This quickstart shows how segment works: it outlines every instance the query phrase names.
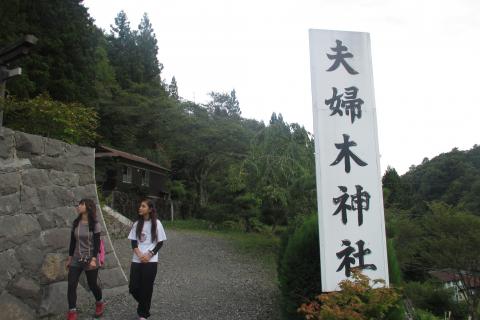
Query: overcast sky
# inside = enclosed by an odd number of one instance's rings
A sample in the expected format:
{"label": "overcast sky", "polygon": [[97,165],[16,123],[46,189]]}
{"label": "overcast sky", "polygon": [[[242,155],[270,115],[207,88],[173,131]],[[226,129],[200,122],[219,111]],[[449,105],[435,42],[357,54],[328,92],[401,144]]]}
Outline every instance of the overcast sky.
{"label": "overcast sky", "polygon": [[175,75],[179,88],[179,93],[183,98],[202,103],[208,101],[207,92],[236,90],[243,116],[268,122],[272,112],[282,113],[288,123],[298,122],[313,133],[308,34],[309,28],[370,32],[382,171],[389,165],[404,173],[410,165],[420,163],[425,156],[431,158],[455,147],[465,150],[480,142],[480,131],[478,124],[480,117],[480,49],[480,1],[476,0],[288,0],[169,0],[85,0],[84,4],[99,27],[108,30],[118,12],[123,9],[129,18],[132,28],[136,29],[143,13],[147,12],[155,30],[158,41],[159,59],[164,65],[163,78],[169,80]]}

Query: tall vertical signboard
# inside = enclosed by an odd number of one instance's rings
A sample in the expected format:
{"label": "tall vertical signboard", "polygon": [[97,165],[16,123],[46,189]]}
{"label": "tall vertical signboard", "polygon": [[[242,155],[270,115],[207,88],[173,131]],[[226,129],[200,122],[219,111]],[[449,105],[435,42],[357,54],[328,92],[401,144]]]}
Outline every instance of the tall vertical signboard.
{"label": "tall vertical signboard", "polygon": [[352,276],[352,268],[357,268],[373,279],[383,278],[388,283],[388,269],[381,178],[378,147],[378,140],[369,33],[320,30],[309,30],[311,75],[315,145],[316,169],[320,247],[322,288],[325,292],[338,290],[339,282]]}

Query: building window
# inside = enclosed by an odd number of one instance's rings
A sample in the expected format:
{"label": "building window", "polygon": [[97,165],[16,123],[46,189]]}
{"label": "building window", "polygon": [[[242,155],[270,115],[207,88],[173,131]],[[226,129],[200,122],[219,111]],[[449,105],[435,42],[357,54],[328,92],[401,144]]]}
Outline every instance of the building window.
{"label": "building window", "polygon": [[149,171],[147,170],[142,170],[142,186],[149,186]]}
{"label": "building window", "polygon": [[127,166],[123,166],[122,171],[122,182],[127,183],[132,183],[132,168]]}

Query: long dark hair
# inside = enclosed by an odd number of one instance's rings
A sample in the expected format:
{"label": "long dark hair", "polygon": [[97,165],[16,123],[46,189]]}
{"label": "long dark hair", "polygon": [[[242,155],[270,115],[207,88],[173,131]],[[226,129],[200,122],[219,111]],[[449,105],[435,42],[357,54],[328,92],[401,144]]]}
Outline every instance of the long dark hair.
{"label": "long dark hair", "polygon": [[[150,214],[149,214],[151,222],[151,230],[152,242],[157,240],[157,213],[153,201],[149,199],[145,199],[140,202],[142,203],[146,203],[150,210]],[[136,231],[137,240],[141,238],[141,234],[143,229],[144,221],[143,217],[140,215],[138,215]]]}
{"label": "long dark hair", "polygon": [[[95,202],[91,199],[87,198],[83,198],[85,199],[80,200],[79,204],[84,204],[86,208],[88,218],[88,222],[90,231],[93,231],[96,223],[97,221],[96,210],[96,206]],[[75,229],[78,225],[81,218],[81,217],[80,213],[77,218],[73,221],[73,229]]]}

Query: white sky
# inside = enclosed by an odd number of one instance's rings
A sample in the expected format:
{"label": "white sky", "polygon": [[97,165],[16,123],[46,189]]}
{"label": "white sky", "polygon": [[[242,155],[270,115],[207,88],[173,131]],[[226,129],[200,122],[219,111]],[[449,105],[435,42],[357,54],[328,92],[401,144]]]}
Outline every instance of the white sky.
{"label": "white sky", "polygon": [[312,106],[311,102],[308,28],[370,32],[371,36],[377,113],[382,171],[389,165],[404,173],[410,165],[420,163],[425,156],[431,158],[454,147],[464,150],[480,143],[480,132],[477,123],[480,118],[480,104],[476,93],[480,92],[480,1],[476,0],[267,0],[169,0],[85,0],[84,4],[99,27],[108,30],[118,12],[123,9],[130,20],[132,29],[136,29],[144,11],[148,14],[156,33],[159,50],[159,61],[164,64],[163,78],[169,82],[174,74],[178,83],[180,97],[202,103],[208,101],[207,92],[236,90],[243,116],[268,121],[273,112],[282,113],[286,122],[297,122],[313,132]]}

